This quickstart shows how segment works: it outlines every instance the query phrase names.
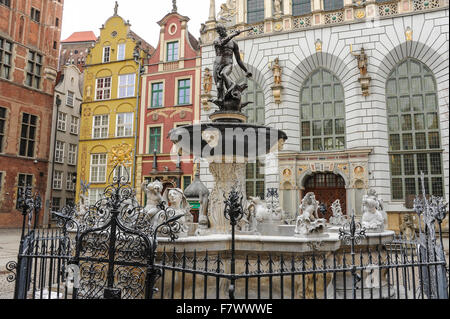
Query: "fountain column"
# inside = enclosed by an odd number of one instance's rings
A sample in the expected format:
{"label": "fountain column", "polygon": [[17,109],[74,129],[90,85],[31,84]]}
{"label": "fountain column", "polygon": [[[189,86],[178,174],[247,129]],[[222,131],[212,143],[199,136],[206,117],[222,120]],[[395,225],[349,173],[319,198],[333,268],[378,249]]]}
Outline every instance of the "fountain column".
{"label": "fountain column", "polygon": [[215,184],[210,197],[209,214],[210,228],[210,232],[216,234],[228,234],[230,230],[230,222],[224,217],[225,201],[233,187],[237,185],[241,188],[241,193],[244,199],[246,198],[246,163],[210,163],[210,171],[214,178]]}

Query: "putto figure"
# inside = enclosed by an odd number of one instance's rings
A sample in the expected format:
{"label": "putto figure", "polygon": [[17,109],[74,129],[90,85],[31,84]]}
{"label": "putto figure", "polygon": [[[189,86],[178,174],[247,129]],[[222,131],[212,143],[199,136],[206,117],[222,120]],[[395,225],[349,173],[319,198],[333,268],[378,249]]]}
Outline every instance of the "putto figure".
{"label": "putto figure", "polygon": [[[246,31],[252,30],[253,28],[245,30],[239,30],[230,35],[227,34],[226,28],[222,25],[219,25],[215,28],[220,36],[214,40],[214,45],[216,54],[216,58],[214,64],[214,78],[218,94],[217,99],[212,101],[222,110],[233,111],[240,112],[242,107],[240,103],[241,94],[247,87],[247,85],[238,85],[230,79],[230,75],[233,69],[233,54],[237,63],[249,79],[253,75],[248,71],[241,59],[239,48],[238,44],[232,39]],[[230,105],[225,104],[226,100],[232,101]]]}
{"label": "putto figure", "polygon": [[325,231],[326,227],[326,219],[320,219],[318,216],[319,203],[316,199],[314,193],[311,192],[305,195],[300,206],[300,215],[297,219],[296,223],[295,234],[302,236],[316,234],[321,234]]}
{"label": "putto figure", "polygon": [[366,231],[379,232],[383,232],[385,228],[387,220],[387,216],[384,211],[382,199],[379,199],[377,194],[374,189],[369,190],[367,195],[364,196],[362,201],[363,207],[362,226],[368,230]]}
{"label": "putto figure", "polygon": [[145,207],[144,210],[149,218],[154,219],[157,214],[161,210],[157,207],[163,202],[163,198],[161,194],[163,189],[163,187],[162,183],[158,180],[154,181],[156,182],[150,183],[144,182],[142,186],[142,187],[145,191],[147,196],[147,202]]}

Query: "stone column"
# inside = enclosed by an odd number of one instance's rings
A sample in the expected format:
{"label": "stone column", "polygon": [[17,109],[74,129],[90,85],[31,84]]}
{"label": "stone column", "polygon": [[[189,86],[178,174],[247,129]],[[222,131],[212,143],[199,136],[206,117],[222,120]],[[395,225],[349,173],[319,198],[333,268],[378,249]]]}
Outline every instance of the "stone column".
{"label": "stone column", "polygon": [[272,18],[273,14],[273,0],[264,0],[265,10],[265,19],[269,19]]}
{"label": "stone column", "polygon": [[216,15],[216,11],[215,0],[210,0],[210,5],[209,16],[208,21],[215,21]]}
{"label": "stone column", "polygon": [[210,234],[226,234],[230,232],[230,226],[229,221],[225,218],[224,213],[225,206],[224,202],[226,198],[223,195],[227,196],[235,185],[240,185],[242,194],[244,199],[243,203],[245,204],[246,198],[246,164],[236,163],[210,163],[210,171],[214,178],[215,184],[210,196],[209,213],[210,228],[209,231]]}

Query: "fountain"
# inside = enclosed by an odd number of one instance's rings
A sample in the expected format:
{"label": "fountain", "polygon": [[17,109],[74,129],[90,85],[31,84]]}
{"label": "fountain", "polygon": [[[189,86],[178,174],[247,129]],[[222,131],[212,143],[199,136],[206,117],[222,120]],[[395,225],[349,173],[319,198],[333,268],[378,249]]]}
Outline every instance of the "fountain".
{"label": "fountain", "polygon": [[[237,43],[232,39],[243,31],[238,31],[228,36],[225,27],[218,25],[217,30],[219,36],[214,42],[216,57],[214,65],[214,77],[217,90],[217,98],[209,101],[218,106],[218,110],[209,116],[210,122],[175,128],[169,132],[169,139],[175,144],[178,154],[208,161],[210,170],[215,182],[208,201],[208,193],[206,187],[199,181],[200,173],[196,171],[195,185],[188,189],[188,198],[201,198],[199,224],[194,236],[180,238],[173,243],[162,237],[159,242],[164,251],[175,251],[186,254],[208,256],[208,252],[218,252],[224,259],[235,261],[229,254],[231,250],[236,253],[236,268],[232,271],[243,272],[247,254],[260,253],[277,256],[286,254],[309,255],[315,252],[327,254],[346,249],[338,231],[329,231],[326,220],[318,218],[317,211],[318,207],[313,194],[309,194],[310,202],[306,198],[300,208],[301,213],[293,225],[282,219],[273,218],[269,212],[276,211],[276,216],[283,216],[282,210],[277,212],[273,202],[268,210],[268,204],[262,202],[256,197],[247,202],[246,187],[246,165],[282,148],[287,139],[286,133],[278,129],[260,125],[247,124],[247,116],[241,112],[250,102],[242,103],[241,96],[248,86],[234,83],[230,77],[232,70],[234,56],[239,67],[245,72],[247,77],[252,77],[241,60]],[[242,199],[242,220],[236,224],[236,237],[225,214],[226,200],[236,189]],[[379,245],[393,240],[394,232],[384,231],[384,233],[371,232],[361,241],[361,245]],[[229,272],[228,263],[224,262],[225,272]],[[337,228],[344,221],[340,219]],[[223,286],[223,292],[227,291],[227,287]]]}

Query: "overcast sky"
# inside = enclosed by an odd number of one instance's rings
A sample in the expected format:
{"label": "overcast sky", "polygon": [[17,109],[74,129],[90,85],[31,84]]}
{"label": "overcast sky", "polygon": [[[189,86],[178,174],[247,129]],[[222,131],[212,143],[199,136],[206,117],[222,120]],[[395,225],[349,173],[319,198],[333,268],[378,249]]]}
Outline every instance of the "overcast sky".
{"label": "overcast sky", "polygon": [[[92,31],[99,37],[101,27],[108,18],[113,15],[114,11],[115,0],[65,0],[61,40],[68,38],[73,32],[82,31]],[[118,0],[119,5],[118,14],[123,18],[130,21],[132,30],[152,45],[156,47],[159,37],[159,25],[156,23],[161,20],[164,16],[172,10],[172,0]],[[209,0],[177,0],[178,13],[190,18],[188,26],[190,32],[197,38],[200,36],[199,32],[201,24],[207,20],[209,15]],[[216,0],[216,6],[218,7],[226,0]]]}

